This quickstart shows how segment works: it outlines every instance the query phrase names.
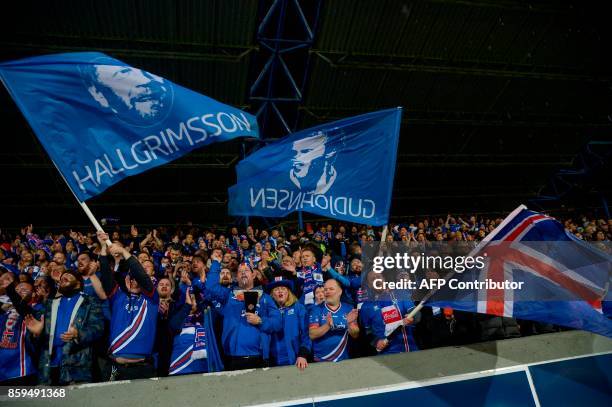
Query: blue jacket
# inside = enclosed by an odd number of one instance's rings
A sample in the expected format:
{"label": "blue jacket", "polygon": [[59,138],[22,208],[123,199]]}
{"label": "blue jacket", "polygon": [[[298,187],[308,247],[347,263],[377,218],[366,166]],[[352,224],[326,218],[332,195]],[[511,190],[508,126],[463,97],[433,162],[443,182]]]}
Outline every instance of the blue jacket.
{"label": "blue jacket", "polygon": [[282,351],[283,345],[288,354],[288,364],[291,365],[295,364],[297,357],[302,357],[306,358],[310,355],[312,346],[309,334],[307,318],[307,312],[305,306],[296,301],[295,303],[287,307],[280,308],[282,319],[283,329],[273,334],[271,338],[271,352],[273,356],[278,354]]}
{"label": "blue jacket", "polygon": [[[73,325],[78,331],[78,338],[62,347],[62,353],[59,379],[61,384],[66,384],[92,381],[93,345],[104,334],[104,317],[98,300],[88,296],[81,295],[74,309],[72,321]],[[39,363],[39,383],[48,385],[50,381],[50,363],[53,358],[52,354],[54,334],[53,326],[57,320],[57,314],[61,296],[52,300],[48,300],[45,305],[45,321],[43,333],[39,339],[42,346],[42,351]]]}
{"label": "blue jacket", "polygon": [[343,289],[343,293],[340,301],[355,305],[361,304],[365,300],[366,294],[365,290],[361,288],[362,282],[361,275],[351,274],[347,276],[339,274],[334,268],[330,268],[327,272],[327,276],[336,280],[339,282]]}
{"label": "blue jacket", "polygon": [[265,360],[269,358],[270,335],[282,329],[282,320],[279,310],[270,296],[262,292],[258,301],[256,313],[262,320],[262,324],[255,326],[247,322],[244,303],[239,297],[239,291],[224,287],[219,284],[219,278],[221,267],[219,262],[215,260],[212,264],[204,285],[204,297],[210,301],[218,301],[221,305],[221,312],[223,316],[222,344],[226,355],[233,356],[262,356]]}

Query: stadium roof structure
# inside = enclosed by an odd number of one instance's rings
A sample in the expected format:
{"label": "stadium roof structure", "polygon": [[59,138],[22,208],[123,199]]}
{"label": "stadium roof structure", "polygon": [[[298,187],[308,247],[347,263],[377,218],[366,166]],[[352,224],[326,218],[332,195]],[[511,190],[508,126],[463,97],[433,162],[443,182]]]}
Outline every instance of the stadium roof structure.
{"label": "stadium roof structure", "polygon": [[[293,130],[383,108],[403,106],[404,111],[391,215],[400,216],[465,212],[502,213],[529,201],[535,209],[588,208],[604,206],[612,191],[609,156],[612,138],[612,60],[608,56],[612,28],[596,2],[427,0],[230,0],[134,1],[56,0],[44,2],[21,0],[5,11],[0,42],[0,61],[56,52],[100,51],[228,104],[259,114],[263,138],[278,138]],[[97,217],[117,217],[127,223],[168,223],[189,221],[204,223],[232,221],[227,215],[227,187],[235,182],[234,165],[256,145],[235,141],[204,147],[172,163],[123,181],[88,202]],[[0,160],[3,176],[2,201],[4,226],[26,223],[71,225],[87,224],[74,199],[5,89],[0,92],[3,143]]]}

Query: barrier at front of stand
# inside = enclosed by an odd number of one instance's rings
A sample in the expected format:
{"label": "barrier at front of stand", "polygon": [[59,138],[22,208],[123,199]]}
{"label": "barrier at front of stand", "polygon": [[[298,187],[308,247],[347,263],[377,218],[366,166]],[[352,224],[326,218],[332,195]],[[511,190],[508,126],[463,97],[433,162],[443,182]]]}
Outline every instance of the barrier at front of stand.
{"label": "barrier at front of stand", "polygon": [[269,405],[348,406],[479,406],[486,405],[525,406],[608,406],[612,405],[610,367],[612,363],[612,339],[581,331],[556,333],[456,347],[439,348],[411,353],[360,358],[337,363],[312,363],[303,373],[293,366],[285,367],[116,382],[98,383],[66,387],[65,398],[17,400],[0,396],[0,406],[52,407],[68,405],[94,407],[122,406],[139,407],[197,406],[206,407]]}
{"label": "barrier at front of stand", "polygon": [[408,400],[412,406],[494,406],[498,405],[511,406],[576,406],[580,405],[597,406],[610,406],[612,402],[612,375],[610,371],[612,364],[612,353],[573,358],[551,362],[545,362],[461,375],[419,383],[409,383],[333,396],[324,396],[282,403],[272,403],[267,406],[357,407],[404,405]]}

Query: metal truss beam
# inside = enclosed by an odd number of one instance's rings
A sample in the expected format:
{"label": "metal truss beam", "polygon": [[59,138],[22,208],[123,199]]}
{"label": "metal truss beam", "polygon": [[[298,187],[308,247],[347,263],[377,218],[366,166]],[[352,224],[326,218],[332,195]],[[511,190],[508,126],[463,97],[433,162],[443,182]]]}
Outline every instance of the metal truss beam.
{"label": "metal truss beam", "polygon": [[264,15],[258,27],[257,38],[259,49],[266,61],[250,88],[249,97],[260,123],[260,133],[264,138],[273,135],[277,137],[291,133],[297,124],[297,107],[302,101],[310,63],[310,54],[306,51],[310,49],[314,42],[322,0],[276,0],[270,1],[262,0],[262,7],[266,7]]}
{"label": "metal truss beam", "polygon": [[569,3],[565,4],[563,2],[553,3],[546,2],[542,4],[508,0],[430,0],[428,2],[454,5],[454,4],[470,6],[470,7],[491,8],[520,11],[539,12],[543,12],[553,14],[567,14],[575,11],[573,5]]}
{"label": "metal truss beam", "polygon": [[[451,125],[468,126],[523,127],[580,128],[612,128],[612,122],[606,117],[586,114],[578,115],[547,115],[527,114],[515,115],[505,112],[482,112],[415,110],[407,109],[405,113],[405,118],[402,122],[402,126],[423,125]],[[299,109],[318,122],[324,122],[336,120],[347,116],[365,113],[372,110],[364,108],[341,108],[321,106],[304,106]]]}
{"label": "metal truss beam", "polygon": [[99,37],[82,37],[62,35],[28,36],[22,34],[0,41],[0,48],[8,52],[13,51],[19,53],[24,52],[24,50],[46,52],[66,52],[89,51],[94,50],[111,54],[120,57],[131,57],[196,61],[242,62],[244,58],[252,52],[257,50],[258,46],[238,45],[220,45],[192,42],[177,42],[137,39],[126,40],[117,38]]}
{"label": "metal truss beam", "polygon": [[355,69],[389,71],[420,72],[459,75],[489,76],[498,77],[545,80],[612,83],[612,77],[583,74],[567,69],[556,67],[535,67],[525,64],[504,64],[486,63],[475,61],[450,61],[424,58],[417,56],[398,56],[379,54],[364,54],[314,49],[310,52],[327,63],[331,68],[346,70]]}

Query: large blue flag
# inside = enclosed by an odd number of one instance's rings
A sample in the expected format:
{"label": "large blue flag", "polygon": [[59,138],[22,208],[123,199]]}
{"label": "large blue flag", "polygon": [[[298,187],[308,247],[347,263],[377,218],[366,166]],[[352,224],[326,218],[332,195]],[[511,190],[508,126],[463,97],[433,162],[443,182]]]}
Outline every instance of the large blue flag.
{"label": "large blue flag", "polygon": [[229,188],[229,213],[233,215],[249,215],[269,217],[283,217],[295,211],[303,211],[338,219],[373,225],[382,225],[388,223],[401,117],[401,107],[366,114],[315,127],[295,133],[266,146],[247,157],[237,165],[237,184]]}
{"label": "large blue flag", "polygon": [[171,161],[201,146],[242,136],[259,137],[256,117],[175,84],[161,77],[131,66],[101,53],[88,52],[50,55],[31,58],[0,64],[0,78],[8,90],[53,161],[79,200],[83,201],[98,194],[124,178]]}
{"label": "large blue flag", "polygon": [[[588,243],[577,239],[564,229],[563,225],[553,218],[527,209],[523,205],[511,213],[500,226],[477,247],[474,254],[488,256],[483,269],[452,276],[463,282],[480,281],[489,285],[479,289],[467,290],[453,290],[450,283],[431,297],[431,305],[451,307],[458,310],[550,323],[590,331],[612,338],[612,321],[602,311],[602,303],[610,299],[609,291],[612,268],[611,245],[604,242]],[[498,286],[505,281],[517,283],[516,288]]]}

